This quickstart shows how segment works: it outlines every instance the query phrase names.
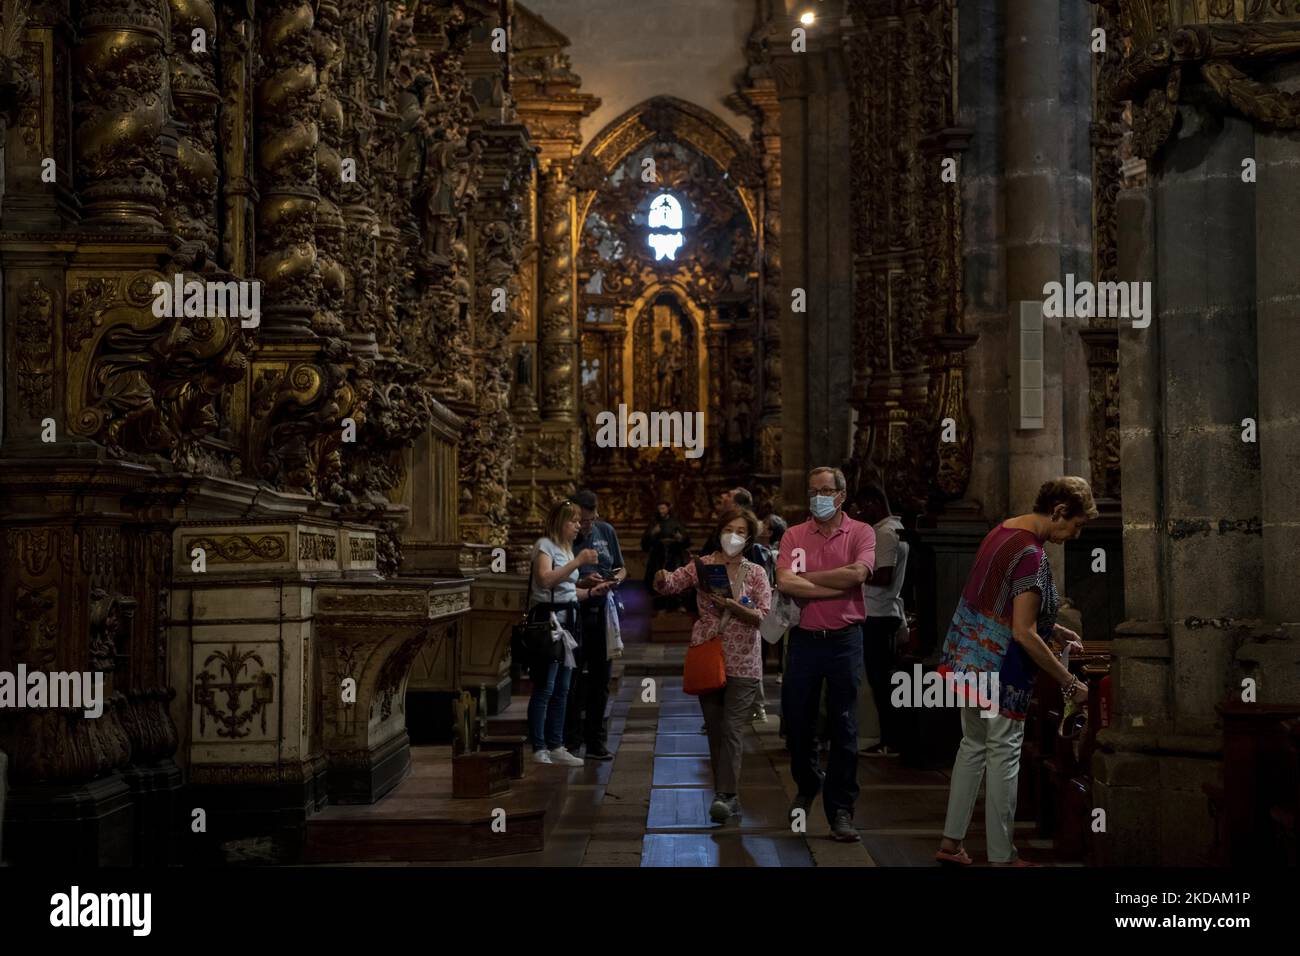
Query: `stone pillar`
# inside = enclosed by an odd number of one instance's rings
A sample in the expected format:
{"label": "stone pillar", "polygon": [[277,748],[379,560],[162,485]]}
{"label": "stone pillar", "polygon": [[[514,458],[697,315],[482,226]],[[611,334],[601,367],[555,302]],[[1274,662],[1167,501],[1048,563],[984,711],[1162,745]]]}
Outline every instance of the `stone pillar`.
{"label": "stone pillar", "polygon": [[1176,732],[1197,735],[1212,733],[1217,719],[1213,707],[1223,699],[1233,637],[1227,631],[1239,619],[1257,617],[1262,599],[1258,445],[1242,443],[1242,419],[1257,416],[1257,347],[1254,334],[1255,194],[1241,179],[1241,158],[1254,155],[1254,136],[1249,120],[1219,114],[1192,94],[1180,111],[1182,123],[1154,181],[1157,319],[1163,372],[1162,379],[1167,596],[1172,646],[1173,725]]}
{"label": "stone pillar", "polygon": [[[1245,413],[1258,419],[1259,441],[1262,608],[1264,621],[1258,640],[1245,643],[1236,653],[1245,675],[1256,677],[1261,703],[1285,703],[1300,700],[1300,589],[1296,586],[1294,562],[1300,551],[1300,374],[1300,276],[1295,267],[1296,225],[1300,220],[1300,143],[1294,132],[1258,130],[1254,139],[1259,181],[1253,186],[1256,206],[1256,321],[1258,376],[1258,411]],[[1272,85],[1293,95],[1300,89],[1300,64],[1292,63],[1274,70],[1269,79]]]}
{"label": "stone pillar", "polygon": [[1241,182],[1241,159],[1254,155],[1256,143],[1250,120],[1222,112],[1205,85],[1183,86],[1178,107],[1148,106],[1152,116],[1167,108],[1167,126],[1178,131],[1152,165],[1150,223],[1154,254],[1149,260],[1141,243],[1127,245],[1147,217],[1140,196],[1125,196],[1120,205],[1121,277],[1155,275],[1155,308],[1150,329],[1120,329],[1121,375],[1125,385],[1123,465],[1127,621],[1116,638],[1113,680],[1117,712],[1093,764],[1096,805],[1107,811],[1108,829],[1097,841],[1099,863],[1193,865],[1207,858],[1213,827],[1202,785],[1218,778],[1220,741],[1215,708],[1233,688],[1233,650],[1263,602],[1258,445],[1242,443],[1242,418],[1258,416],[1256,388],[1255,283],[1256,187]]}
{"label": "stone pillar", "polygon": [[[1018,328],[1020,301],[1042,301],[1044,285],[1073,273],[1080,280],[1090,277],[1088,223],[1089,207],[1086,108],[1091,91],[1076,89],[1073,78],[1078,71],[1072,44],[1083,44],[1090,13],[1085,4],[1008,3],[1005,15],[1005,109],[1003,116],[1006,259],[1006,294],[1012,330]],[[1011,394],[1009,441],[1009,513],[1028,511],[1042,482],[1066,472],[1067,459],[1087,474],[1086,388],[1087,372],[1077,333],[1078,319],[1045,319],[1043,343],[1043,429],[1022,432],[1017,426],[1019,394]],[[1064,548],[1048,545],[1058,584],[1064,585]],[[1014,336],[1005,344],[1008,369],[1017,360],[1019,348]],[[1082,448],[1066,447],[1067,433],[1082,441]]]}
{"label": "stone pillar", "polygon": [[[1154,328],[1134,329],[1131,323],[1122,323],[1118,330],[1120,379],[1126,384],[1120,392],[1123,560],[1128,582],[1134,583],[1125,589],[1126,621],[1119,626],[1111,642],[1111,680],[1116,692],[1111,724],[1118,729],[1139,728],[1158,717],[1163,724],[1170,650],[1165,620],[1164,537],[1161,470],[1160,348]],[[1149,282],[1155,279],[1153,211],[1149,191],[1143,189],[1123,191],[1117,202],[1118,281]]]}

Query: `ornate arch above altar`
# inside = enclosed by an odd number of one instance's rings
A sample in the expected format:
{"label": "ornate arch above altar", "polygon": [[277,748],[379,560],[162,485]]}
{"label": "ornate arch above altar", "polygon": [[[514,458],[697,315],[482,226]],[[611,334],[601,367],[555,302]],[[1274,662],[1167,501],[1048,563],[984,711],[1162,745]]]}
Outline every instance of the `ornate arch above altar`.
{"label": "ornate arch above altar", "polygon": [[[764,174],[752,148],[724,122],[698,106],[670,97],[655,97],[624,113],[597,135],[575,162],[571,183],[576,193],[580,356],[586,474],[591,484],[605,494],[607,515],[635,524],[653,510],[655,490],[645,477],[652,470],[660,486],[673,486],[686,521],[706,521],[712,496],[720,487],[753,481],[762,396]],[[623,403],[633,410],[703,412],[706,438],[703,459],[687,461],[679,451],[604,449],[594,444],[594,417]]]}
{"label": "ornate arch above altar", "polygon": [[578,223],[585,223],[598,190],[626,159],[652,142],[668,138],[687,144],[711,160],[727,177],[743,204],[753,232],[758,232],[758,195],[764,185],[762,167],[750,146],[728,125],[709,111],[674,97],[658,95],[630,109],[614,120],[590,142],[576,161],[574,175],[577,197]]}

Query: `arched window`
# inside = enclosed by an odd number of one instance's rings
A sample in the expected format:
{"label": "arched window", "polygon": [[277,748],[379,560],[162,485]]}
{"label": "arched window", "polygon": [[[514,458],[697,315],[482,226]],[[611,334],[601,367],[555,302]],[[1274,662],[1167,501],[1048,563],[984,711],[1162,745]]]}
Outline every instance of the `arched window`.
{"label": "arched window", "polygon": [[676,253],[684,243],[684,235],[682,231],[684,222],[683,210],[678,199],[670,193],[662,193],[652,201],[649,211],[647,224],[650,230],[647,237],[648,244],[655,253],[656,261],[664,259],[674,260]]}

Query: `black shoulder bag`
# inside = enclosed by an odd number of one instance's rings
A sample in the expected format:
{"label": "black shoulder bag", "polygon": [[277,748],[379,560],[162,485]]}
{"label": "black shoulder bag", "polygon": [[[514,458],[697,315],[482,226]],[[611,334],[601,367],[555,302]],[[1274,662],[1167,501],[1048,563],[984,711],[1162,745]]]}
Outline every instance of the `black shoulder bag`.
{"label": "black shoulder bag", "polygon": [[[530,559],[530,571],[524,605],[524,619],[515,625],[512,632],[512,653],[517,655],[521,663],[529,664],[540,661],[562,660],[564,656],[564,643],[553,639],[551,621],[549,617],[539,621],[530,620],[530,607],[535,556]],[[555,589],[551,590],[552,599]]]}

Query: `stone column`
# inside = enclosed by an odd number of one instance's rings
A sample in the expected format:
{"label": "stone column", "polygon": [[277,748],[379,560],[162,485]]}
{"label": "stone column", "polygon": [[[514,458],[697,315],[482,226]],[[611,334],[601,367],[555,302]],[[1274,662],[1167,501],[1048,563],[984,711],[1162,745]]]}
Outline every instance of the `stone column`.
{"label": "stone column", "polygon": [[1241,159],[1254,153],[1254,136],[1249,120],[1223,115],[1191,91],[1179,111],[1182,123],[1154,181],[1157,303],[1156,331],[1161,347],[1168,612],[1172,645],[1173,728],[1192,736],[1213,733],[1216,722],[1214,707],[1224,696],[1232,639],[1228,631],[1236,620],[1257,617],[1262,600],[1259,471],[1259,446],[1242,442],[1242,419],[1259,416],[1254,384],[1257,374],[1257,347],[1254,334],[1255,202],[1251,188],[1241,180]]}
{"label": "stone column", "polygon": [[[1119,626],[1111,642],[1111,674],[1115,702],[1110,725],[1118,729],[1140,728],[1156,718],[1164,721],[1169,645],[1165,619],[1164,540],[1161,469],[1160,348],[1155,328],[1135,329],[1129,321],[1118,328],[1120,392],[1123,562],[1129,585],[1125,590],[1126,621]],[[1147,283],[1155,279],[1153,210],[1148,190],[1126,190],[1117,200],[1118,281]]]}
{"label": "stone column", "polygon": [[1004,92],[992,72],[980,66],[995,60],[1003,46],[1002,4],[997,0],[979,0],[963,4],[959,24],[959,123],[972,130],[972,138],[961,164],[964,246],[965,329],[979,335],[978,346],[970,351],[967,369],[967,391],[972,429],[979,438],[973,449],[968,497],[981,504],[984,515],[992,519],[1009,513],[1006,422],[1010,400],[1008,390],[1009,308],[1005,280],[1005,238],[999,225],[1003,220],[1005,185],[1001,171],[1004,148],[1001,136]]}
{"label": "stone column", "polygon": [[[1089,91],[1076,89],[1073,78],[1077,71],[1071,59],[1072,44],[1083,44],[1090,13],[1086,5],[1039,2],[1007,4],[1004,35],[1006,108],[1003,115],[1007,300],[1013,329],[1018,327],[1020,301],[1042,301],[1044,285],[1072,273],[1081,280],[1089,277],[1089,207],[1086,105],[1091,99]],[[1065,472],[1067,459],[1087,474],[1086,388],[1087,372],[1077,333],[1078,319],[1045,319],[1043,341],[1043,429],[1023,432],[1015,425],[1019,395],[1011,394],[1009,445],[1009,511],[1014,514],[1029,509],[1042,482]],[[1048,545],[1058,584],[1064,585],[1064,548]],[[1008,368],[1019,356],[1015,337],[1006,343]],[[1066,434],[1078,437],[1067,449]],[[1084,141],[1072,148],[1080,134]]]}
{"label": "stone column", "polygon": [[[1296,585],[1295,556],[1300,553],[1300,374],[1300,273],[1294,268],[1300,207],[1300,141],[1295,133],[1261,130],[1256,133],[1254,155],[1258,164],[1258,183],[1253,187],[1256,206],[1256,258],[1255,271],[1257,314],[1258,412],[1259,440],[1262,605],[1264,621],[1259,641],[1247,642],[1236,654],[1246,673],[1257,678],[1261,703],[1282,703],[1300,700],[1300,589]],[[1300,64],[1292,63],[1273,71],[1270,84],[1293,95],[1300,87]]]}
{"label": "stone column", "polygon": [[1204,85],[1184,85],[1177,108],[1149,104],[1144,129],[1156,116],[1160,129],[1178,132],[1152,164],[1150,221],[1154,255],[1148,260],[1142,241],[1129,245],[1146,216],[1140,195],[1125,196],[1120,205],[1121,277],[1155,276],[1155,305],[1150,329],[1121,328],[1124,513],[1127,621],[1116,638],[1113,679],[1116,713],[1093,763],[1095,802],[1107,812],[1107,831],[1096,840],[1099,863],[1191,865],[1207,858],[1212,829],[1202,785],[1218,778],[1220,741],[1215,707],[1232,689],[1233,650],[1263,602],[1258,445],[1242,443],[1242,418],[1259,416],[1255,386],[1259,348],[1255,334],[1255,287],[1256,189],[1241,180],[1241,159],[1254,155],[1256,143],[1250,120],[1224,113]]}

